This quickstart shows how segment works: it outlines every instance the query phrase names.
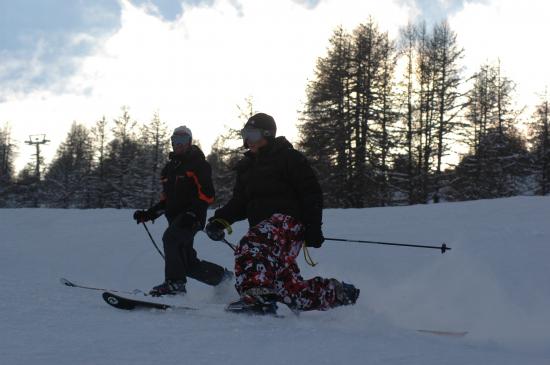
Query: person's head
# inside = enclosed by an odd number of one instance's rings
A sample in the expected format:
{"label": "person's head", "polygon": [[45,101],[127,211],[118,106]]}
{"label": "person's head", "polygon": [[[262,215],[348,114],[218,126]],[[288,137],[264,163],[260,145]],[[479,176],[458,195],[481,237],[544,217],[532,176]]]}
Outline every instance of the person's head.
{"label": "person's head", "polygon": [[270,143],[275,138],[277,129],[274,118],[264,113],[258,113],[249,118],[241,132],[243,140],[244,146],[254,153],[257,153],[260,148]]}
{"label": "person's head", "polygon": [[173,133],[171,137],[171,142],[173,151],[176,155],[180,155],[184,153],[188,150],[191,145],[192,141],[192,132],[188,127],[184,126],[179,126],[181,127],[176,128]]}

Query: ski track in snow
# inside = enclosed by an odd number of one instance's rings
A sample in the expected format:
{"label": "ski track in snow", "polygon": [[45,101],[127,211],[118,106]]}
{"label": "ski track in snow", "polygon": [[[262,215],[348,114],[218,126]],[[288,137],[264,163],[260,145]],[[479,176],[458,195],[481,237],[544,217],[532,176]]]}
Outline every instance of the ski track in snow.
{"label": "ski track in snow", "polygon": [[[325,210],[325,236],[439,245],[444,241],[453,249],[443,255],[436,250],[344,243],[326,242],[321,250],[311,249],[311,253],[319,265],[313,268],[307,266],[301,256],[299,263],[306,278],[318,275],[337,278],[357,285],[362,291],[357,305],[324,312],[309,312],[296,317],[284,307],[280,311],[286,318],[250,317],[223,313],[224,304],[237,297],[231,287],[214,289],[191,280],[188,286],[189,296],[166,301],[201,308],[197,311],[117,310],[104,303],[99,292],[61,286],[58,278],[63,277],[80,284],[125,290],[148,289],[163,280],[163,262],[141,227],[132,222],[132,210],[0,209],[0,280],[2,284],[0,307],[0,364],[206,364],[420,364],[424,365],[457,364],[526,364],[549,365],[550,359],[550,197],[517,197],[506,199],[418,206],[365,209]],[[198,233],[195,243],[199,256],[232,268],[232,254],[228,247],[208,240],[204,233]],[[457,338],[418,333],[415,329],[470,331],[466,337]],[[160,219],[149,228],[159,244],[166,222]],[[229,240],[236,243],[246,229],[246,223],[238,223]]]}

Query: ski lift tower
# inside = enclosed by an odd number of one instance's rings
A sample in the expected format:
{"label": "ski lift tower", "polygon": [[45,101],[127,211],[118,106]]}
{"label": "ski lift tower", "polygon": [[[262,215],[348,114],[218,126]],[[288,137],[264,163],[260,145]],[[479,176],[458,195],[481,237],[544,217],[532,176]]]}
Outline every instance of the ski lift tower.
{"label": "ski lift tower", "polygon": [[39,182],[41,177],[40,174],[40,146],[43,145],[47,144],[51,140],[47,140],[45,134],[39,134],[35,135],[30,135],[28,141],[25,141],[25,143],[32,146],[33,144],[36,148],[36,168],[35,172],[36,178],[37,178]]}

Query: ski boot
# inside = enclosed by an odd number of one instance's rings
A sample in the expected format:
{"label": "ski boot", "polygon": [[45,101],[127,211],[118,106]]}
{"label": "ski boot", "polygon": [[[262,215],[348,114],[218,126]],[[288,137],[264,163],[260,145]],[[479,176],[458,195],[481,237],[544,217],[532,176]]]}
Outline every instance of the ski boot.
{"label": "ski boot", "polygon": [[243,294],[240,299],[227,305],[226,310],[227,312],[242,313],[252,315],[270,315],[277,316],[277,310],[276,297],[269,289],[259,288],[253,288],[255,289],[250,289]]}
{"label": "ski boot", "polygon": [[228,299],[233,297],[235,291],[234,284],[234,273],[224,268],[224,272],[220,281],[217,285],[214,286],[214,300],[218,303],[222,304],[223,303],[227,303]]}
{"label": "ski boot", "polygon": [[336,299],[336,306],[351,305],[355,304],[361,291],[351,284],[344,283],[331,278],[331,283],[334,287]]}
{"label": "ski boot", "polygon": [[152,288],[149,293],[152,296],[157,297],[165,295],[174,295],[179,294],[183,295],[186,294],[186,282],[182,280],[166,280],[165,282]]}
{"label": "ski boot", "polygon": [[219,284],[216,285],[220,286],[218,285],[223,285],[229,283],[231,283],[234,279],[234,273],[231,271],[227,269],[224,269],[224,272],[221,280]]}

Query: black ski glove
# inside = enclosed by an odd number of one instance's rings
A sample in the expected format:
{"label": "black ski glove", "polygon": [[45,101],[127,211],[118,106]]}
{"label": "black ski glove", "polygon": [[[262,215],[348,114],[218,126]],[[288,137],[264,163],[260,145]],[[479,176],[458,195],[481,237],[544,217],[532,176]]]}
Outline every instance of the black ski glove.
{"label": "black ski glove", "polygon": [[225,231],[224,233],[225,226],[219,221],[215,218],[210,218],[208,223],[205,228],[205,231],[209,238],[215,241],[220,241],[224,239],[225,237]]}
{"label": "black ski glove", "polygon": [[305,243],[307,247],[309,247],[320,248],[325,239],[324,238],[320,225],[310,225],[305,227]]}
{"label": "black ski glove", "polygon": [[148,221],[152,221],[157,218],[157,216],[153,211],[149,210],[136,210],[133,215],[133,219],[136,220],[137,224],[140,224]]}

